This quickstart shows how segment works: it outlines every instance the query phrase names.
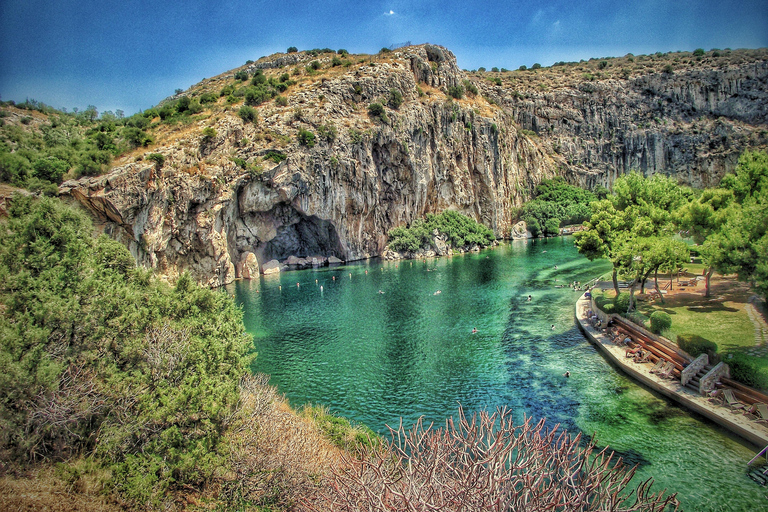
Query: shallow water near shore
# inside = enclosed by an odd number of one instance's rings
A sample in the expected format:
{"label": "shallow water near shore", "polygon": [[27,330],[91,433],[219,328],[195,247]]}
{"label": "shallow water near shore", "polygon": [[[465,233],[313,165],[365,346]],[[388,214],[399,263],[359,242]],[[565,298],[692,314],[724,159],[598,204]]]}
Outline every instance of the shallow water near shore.
{"label": "shallow water near shore", "polygon": [[606,261],[591,262],[577,254],[570,237],[528,242],[517,241],[478,253],[421,261],[369,261],[331,268],[290,272],[235,283],[227,289],[243,307],[246,328],[253,335],[257,357],[252,371],[265,373],[295,407],[307,403],[327,405],[332,412],[386,434],[386,425],[413,424],[420,416],[440,426],[462,406],[468,412],[505,406],[512,409],[518,419],[545,417],[550,428],[558,424],[573,434],[595,435],[599,447],[607,445],[631,463],[641,465],[632,484],[654,477],[653,490],[677,492],[683,511],[727,511],[768,510],[767,490],[748,478],[745,466],[757,449],[710,422],[637,385],[613,366],[586,340],[574,322],[574,303],[580,293],[561,286],[573,281],[585,282],[611,270]]}

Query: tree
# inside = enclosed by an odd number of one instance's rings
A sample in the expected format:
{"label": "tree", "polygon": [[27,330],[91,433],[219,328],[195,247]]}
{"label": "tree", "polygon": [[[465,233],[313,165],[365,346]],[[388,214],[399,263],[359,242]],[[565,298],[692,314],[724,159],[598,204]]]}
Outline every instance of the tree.
{"label": "tree", "polygon": [[298,52],[298,51],[297,47],[293,46],[289,47],[288,46],[287,53],[294,53]]}
{"label": "tree", "polygon": [[[686,231],[693,239],[696,244],[701,245],[711,236],[720,231],[727,221],[731,205],[736,201],[732,190],[718,188],[704,190],[699,196],[683,206],[678,213],[678,221],[680,228]],[[709,244],[699,251],[707,267],[705,285],[705,296],[710,297],[710,280],[715,268],[714,263],[718,257],[713,245]]]}
{"label": "tree", "polygon": [[637,246],[636,239],[669,236],[674,232],[674,212],[687,201],[690,193],[680,187],[670,178],[655,175],[648,179],[637,173],[631,173],[618,178],[614,183],[614,194],[604,200],[591,203],[592,216],[584,224],[586,230],[575,233],[576,243],[580,252],[591,259],[602,258],[609,258],[614,266],[612,277],[616,294],[619,294],[617,274],[620,268],[625,274],[638,277],[633,283],[640,279],[638,266],[631,261],[633,257],[641,254],[642,246]]}
{"label": "tree", "polygon": [[[700,250],[710,264],[720,273],[737,273],[740,280],[750,282],[764,297],[768,297],[768,153],[747,151],[740,157],[739,162],[733,174],[726,175],[721,182],[721,188],[732,193],[735,200],[726,207],[724,212],[726,219],[714,233],[708,237]],[[727,197],[727,193],[723,193],[723,197]]]}

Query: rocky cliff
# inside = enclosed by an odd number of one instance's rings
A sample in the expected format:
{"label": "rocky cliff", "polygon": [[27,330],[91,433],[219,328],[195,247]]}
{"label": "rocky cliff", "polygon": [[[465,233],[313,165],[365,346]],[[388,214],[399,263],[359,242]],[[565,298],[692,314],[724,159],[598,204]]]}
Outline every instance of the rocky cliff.
{"label": "rocky cliff", "polygon": [[[288,71],[294,79],[280,103],[269,101],[258,106],[258,121],[250,124],[239,117],[237,98],[193,118],[189,124],[160,129],[157,146],[125,156],[108,175],[63,183],[61,192],[74,198],[103,220],[103,229],[125,243],[139,262],[172,278],[187,269],[196,280],[215,287],[257,273],[267,261],[332,256],[348,261],[379,255],[387,244],[387,231],[430,213],[453,208],[492,228],[499,237],[508,236],[515,220],[513,212],[542,178],[562,175],[581,186],[610,185],[616,176],[631,169],[675,175],[696,186],[715,184],[733,165],[744,147],[766,147],[768,61],[765,54],[722,68],[707,67],[614,76],[605,64],[603,77],[586,77],[576,64],[526,72],[484,73],[461,71],[448,49],[423,44],[376,56],[351,56],[341,65],[329,55],[290,54],[263,58],[242,69],[275,77]],[[197,95],[234,83],[233,72],[200,83],[186,94]],[[384,115],[369,113],[371,103],[385,104]],[[145,153],[163,154],[162,165],[147,160]]]}

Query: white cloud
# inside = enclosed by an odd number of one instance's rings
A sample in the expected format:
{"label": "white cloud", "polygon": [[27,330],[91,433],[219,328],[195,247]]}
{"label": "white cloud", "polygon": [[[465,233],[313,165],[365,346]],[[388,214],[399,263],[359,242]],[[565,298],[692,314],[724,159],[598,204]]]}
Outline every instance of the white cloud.
{"label": "white cloud", "polygon": [[390,12],[385,13],[385,16],[391,16],[395,14],[396,13],[392,10],[388,11]]}

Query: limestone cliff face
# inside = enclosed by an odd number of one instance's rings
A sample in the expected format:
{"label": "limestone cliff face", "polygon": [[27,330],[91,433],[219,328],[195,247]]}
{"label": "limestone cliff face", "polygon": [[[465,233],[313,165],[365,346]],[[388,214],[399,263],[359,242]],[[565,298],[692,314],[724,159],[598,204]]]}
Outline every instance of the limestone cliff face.
{"label": "limestone cliff face", "polygon": [[[258,123],[244,123],[237,115],[238,106],[228,107],[196,122],[153,151],[165,155],[161,168],[143,159],[124,162],[107,175],[64,183],[62,189],[100,217],[105,230],[126,244],[139,262],[173,278],[186,269],[200,282],[215,287],[249,275],[269,260],[296,257],[334,256],[347,261],[380,255],[387,243],[387,231],[430,213],[453,208],[492,228],[499,237],[509,236],[514,220],[511,207],[520,205],[542,178],[565,174],[570,181],[588,186],[611,183],[615,176],[630,169],[676,174],[693,184],[711,184],[733,166],[741,148],[760,137],[754,127],[766,125],[765,62],[752,65],[755,71],[731,70],[692,86],[684,77],[649,77],[538,92],[517,83],[517,89],[492,85],[485,79],[460,71],[451,52],[438,46],[424,45],[401,49],[386,56],[358,61],[349,67],[329,67],[330,58],[293,55],[261,60],[251,65],[277,74],[285,71],[272,68],[318,60],[327,72],[315,79],[309,77],[287,91],[288,105],[262,104]],[[395,89],[405,100],[398,108],[387,108],[385,120],[367,115],[371,102],[387,103]],[[456,101],[445,95],[447,88],[464,84],[465,79],[474,82],[483,94]],[[210,91],[232,81],[229,74],[199,84]],[[298,130],[310,130],[318,142],[312,147],[298,143]],[[669,125],[639,126],[657,115],[665,115]],[[758,109],[741,99],[747,90],[756,91]],[[216,137],[203,137],[202,128],[215,127]],[[688,98],[689,108],[678,97]]]}
{"label": "limestone cliff face", "polygon": [[[754,51],[754,60],[739,59],[718,63],[716,67],[686,67],[675,70],[657,65],[655,70],[635,76],[597,80],[590,74],[588,79],[557,79],[553,76],[518,82],[514,88],[485,87],[486,93],[510,112],[523,128],[537,133],[541,144],[564,158],[572,182],[590,188],[597,184],[609,187],[617,176],[636,169],[647,176],[658,173],[677,177],[681,182],[699,188],[717,185],[724,174],[734,168],[739,156],[745,149],[767,147],[766,128],[768,124],[768,51]],[[547,72],[556,76],[557,66]]]}

